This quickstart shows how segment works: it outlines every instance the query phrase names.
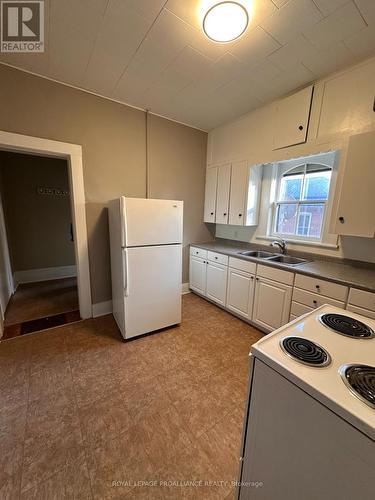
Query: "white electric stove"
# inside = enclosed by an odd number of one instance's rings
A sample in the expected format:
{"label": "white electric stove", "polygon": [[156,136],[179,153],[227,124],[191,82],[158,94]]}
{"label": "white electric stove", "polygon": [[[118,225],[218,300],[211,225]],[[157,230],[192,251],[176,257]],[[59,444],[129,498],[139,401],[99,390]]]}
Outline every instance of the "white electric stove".
{"label": "white electric stove", "polygon": [[242,454],[241,481],[239,492],[240,499],[275,499],[280,500],[361,498],[361,500],[373,498],[375,475],[375,321],[357,314],[331,306],[325,305],[295,320],[262,339],[252,346],[250,358],[250,379],[248,409],[246,417]]}

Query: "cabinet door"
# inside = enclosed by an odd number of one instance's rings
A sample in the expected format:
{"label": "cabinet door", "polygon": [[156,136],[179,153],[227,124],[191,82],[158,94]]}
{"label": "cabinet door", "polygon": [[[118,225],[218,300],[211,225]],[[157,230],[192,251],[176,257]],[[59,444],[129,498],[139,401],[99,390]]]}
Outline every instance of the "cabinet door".
{"label": "cabinet door", "polygon": [[213,263],[208,263],[207,267],[206,290],[206,296],[212,300],[222,305],[225,305],[226,299],[227,277],[227,266],[222,265]]}
{"label": "cabinet door", "polygon": [[292,287],[287,285],[262,278],[257,277],[256,280],[254,304],[253,317],[253,321],[268,330],[273,330],[278,328],[288,322],[291,303]]}
{"label": "cabinet door", "polygon": [[259,215],[259,209],[261,193],[262,179],[262,174],[263,172],[262,165],[253,165],[248,170],[247,185],[246,189],[245,224],[247,226],[253,226],[258,225]]}
{"label": "cabinet door", "polygon": [[216,209],[217,185],[218,169],[217,167],[211,167],[206,170],[205,196],[204,213],[204,222],[215,223]]}
{"label": "cabinet door", "polygon": [[338,135],[373,128],[375,124],[375,114],[373,110],[374,100],[375,78],[375,59],[370,59],[369,61],[333,77],[325,81],[323,98],[319,123],[318,138],[328,137],[332,135]]}
{"label": "cabinet door", "polygon": [[231,165],[229,164],[218,167],[217,195],[216,212],[216,223],[223,224],[228,224],[229,200],[230,191],[231,169]]}
{"label": "cabinet door", "polygon": [[349,140],[346,160],[341,189],[337,206],[336,219],[334,225],[334,232],[341,235],[347,235],[367,237],[373,237],[375,232],[375,199],[374,195],[375,177],[375,132],[365,133],[351,136]]}
{"label": "cabinet door", "polygon": [[206,261],[198,257],[190,256],[190,270],[189,274],[190,288],[204,295],[206,291]]}
{"label": "cabinet door", "polygon": [[255,280],[253,275],[230,268],[228,272],[228,277],[227,300],[226,307],[236,313],[249,319],[251,319],[252,315]]}
{"label": "cabinet door", "polygon": [[310,113],[313,89],[312,85],[294,94],[279,101],[275,104],[274,115],[274,149],[282,148],[306,142]]}
{"label": "cabinet door", "polygon": [[245,225],[245,203],[248,181],[248,169],[246,160],[240,162],[236,162],[232,164],[230,191],[229,220],[229,224],[234,225]]}

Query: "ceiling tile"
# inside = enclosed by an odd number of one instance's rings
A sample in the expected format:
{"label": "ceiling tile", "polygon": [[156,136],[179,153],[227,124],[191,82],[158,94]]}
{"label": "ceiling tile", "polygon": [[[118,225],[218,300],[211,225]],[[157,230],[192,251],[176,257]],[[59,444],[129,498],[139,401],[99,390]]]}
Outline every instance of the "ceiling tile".
{"label": "ceiling tile", "polygon": [[277,42],[259,26],[241,38],[237,43],[232,45],[229,51],[247,66],[254,65],[279,48],[281,45]]}
{"label": "ceiling tile", "polygon": [[272,0],[275,5],[279,8],[280,8],[288,2],[290,0]]}
{"label": "ceiling tile", "polygon": [[162,81],[168,86],[176,90],[180,90],[195,80],[201,79],[208,72],[211,65],[211,60],[204,56],[194,49],[189,46],[184,49],[162,74],[161,77]]}
{"label": "ceiling tile", "polygon": [[324,50],[316,52],[316,55],[312,52],[305,54],[301,61],[316,77],[321,77],[326,75],[330,72],[340,69],[353,62],[353,55],[342,42],[338,42]]}
{"label": "ceiling tile", "polygon": [[49,75],[61,81],[77,85],[81,85],[84,72],[89,60],[90,55],[93,49],[98,29],[104,13],[108,0],[80,0],[79,2],[72,0],[66,0],[62,2],[59,0],[51,0],[50,25],[50,56]]}
{"label": "ceiling tile", "polygon": [[128,71],[126,78],[121,78],[115,90],[112,94],[112,97],[119,100],[129,104],[143,108],[145,107],[143,103],[142,97],[152,84],[152,82],[144,78],[138,76]]}
{"label": "ceiling tile", "polygon": [[135,52],[151,25],[151,21],[142,16],[138,11],[127,7],[123,0],[110,0],[103,20],[101,24],[92,54],[86,70],[83,82],[84,87],[98,92],[111,93],[122,73],[131,60]]}
{"label": "ceiling tile", "polygon": [[315,5],[312,0],[290,0],[273,15],[262,23],[261,26],[278,41],[282,44],[285,44],[292,40],[295,36],[304,30],[315,25],[318,21],[322,19],[322,15]]}
{"label": "ceiling tile", "polygon": [[[118,85],[121,86],[121,80],[126,80],[128,73],[151,82],[159,78],[161,73],[191,41],[195,34],[195,30],[186,23],[167,10],[163,10],[152,27],[137,53],[122,76]],[[114,93],[117,95],[117,88]]]}
{"label": "ceiling tile", "polygon": [[156,16],[160,13],[166,2],[166,0],[122,0],[122,2],[126,8],[134,9],[138,11],[142,16],[150,20],[154,20]]}
{"label": "ceiling tile", "polygon": [[366,25],[354,4],[350,2],[334,12],[334,13],[325,18],[312,28],[304,30],[304,34],[313,44],[322,49],[326,48],[337,42],[342,41],[358,32],[366,27]]}
{"label": "ceiling tile", "polygon": [[349,2],[351,0],[313,0],[316,5],[323,15],[328,15],[332,13],[340,7]]}
{"label": "ceiling tile", "polygon": [[203,79],[202,78],[197,81],[197,85],[203,93],[206,92],[212,91],[232,80],[240,76],[245,71],[245,67],[231,54],[226,54],[208,67]]}
{"label": "ceiling tile", "polygon": [[373,0],[356,0],[356,4],[366,21],[369,25],[375,24],[375,1]]}
{"label": "ceiling tile", "polygon": [[275,4],[272,0],[254,0],[251,10],[250,10],[252,17],[250,21],[250,29],[251,29],[257,26],[266,19],[276,12],[278,9]]}
{"label": "ceiling tile", "polygon": [[[201,0],[168,0],[165,6],[165,8],[171,11],[177,16],[197,29],[201,30],[202,15],[204,8]],[[214,3],[215,2],[208,2],[208,8]]]}
{"label": "ceiling tile", "polygon": [[297,35],[297,37],[287,44],[269,56],[268,59],[281,70],[284,70],[294,66],[302,62],[304,58],[310,55],[313,56],[318,54],[318,50],[302,35]]}
{"label": "ceiling tile", "polygon": [[199,51],[199,52],[212,60],[215,60],[227,52],[230,44],[219,44],[208,39],[201,30],[197,31],[190,45],[195,49]]}
{"label": "ceiling tile", "polygon": [[373,26],[370,26],[365,29],[361,31],[353,36],[346,39],[343,42],[348,49],[355,55],[360,58],[374,55],[375,51],[375,31]]}
{"label": "ceiling tile", "polygon": [[[294,90],[298,88],[314,81],[314,77],[313,73],[301,64],[298,64],[293,67],[287,70],[280,73],[275,79],[268,82],[268,86],[270,94],[275,98],[275,92],[277,96],[281,96]],[[266,95],[266,90],[264,92]]]}

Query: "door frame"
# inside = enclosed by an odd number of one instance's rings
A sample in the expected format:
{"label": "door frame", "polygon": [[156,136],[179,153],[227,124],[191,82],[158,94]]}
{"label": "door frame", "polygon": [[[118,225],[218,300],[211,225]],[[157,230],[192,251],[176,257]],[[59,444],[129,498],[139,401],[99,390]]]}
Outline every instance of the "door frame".
{"label": "door frame", "polygon": [[69,181],[71,197],[71,207],[73,224],[74,244],[77,273],[77,279],[80,315],[83,320],[92,317],[92,311],[91,288],[87,234],[84,185],[82,155],[82,147],[79,145],[3,131],[0,130],[0,149],[17,153],[36,154],[40,156],[60,158],[67,160]]}

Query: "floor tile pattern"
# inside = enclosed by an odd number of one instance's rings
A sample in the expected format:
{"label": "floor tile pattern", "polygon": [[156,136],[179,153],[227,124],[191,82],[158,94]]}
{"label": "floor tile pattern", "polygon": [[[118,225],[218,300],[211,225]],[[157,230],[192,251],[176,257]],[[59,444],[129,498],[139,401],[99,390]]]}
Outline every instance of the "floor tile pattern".
{"label": "floor tile pattern", "polygon": [[[106,316],[0,342],[0,499],[119,499],[128,498],[151,499],[234,499],[234,489],[230,482],[237,479],[238,461],[248,377],[248,354],[250,346],[263,335],[257,330],[193,294],[183,298],[183,321],[180,326],[128,342],[122,342],[112,316]],[[198,483],[211,481],[211,485]]]}

